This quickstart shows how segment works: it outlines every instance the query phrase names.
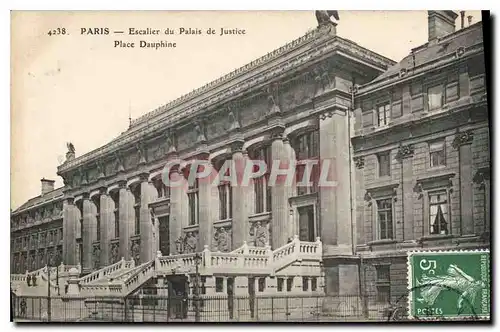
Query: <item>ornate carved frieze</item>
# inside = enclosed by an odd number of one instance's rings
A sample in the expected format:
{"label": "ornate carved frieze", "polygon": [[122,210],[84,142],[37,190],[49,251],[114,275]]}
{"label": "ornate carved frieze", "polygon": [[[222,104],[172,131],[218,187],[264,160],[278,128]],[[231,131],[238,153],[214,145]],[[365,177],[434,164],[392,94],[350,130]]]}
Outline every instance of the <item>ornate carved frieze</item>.
{"label": "ornate carved frieze", "polygon": [[252,223],[250,229],[250,235],[253,239],[254,246],[259,247],[264,247],[268,245],[269,245],[270,237],[270,231],[269,227],[270,227],[269,223],[264,223],[260,221],[255,221],[257,222]]}
{"label": "ornate carved frieze", "polygon": [[315,95],[321,94],[322,93],[332,88],[334,88],[334,83],[335,81],[330,78],[330,74],[329,72],[328,65],[325,63],[321,63],[323,64],[318,64],[313,70],[315,85]]}
{"label": "ornate carved frieze", "polygon": [[166,148],[165,150],[167,154],[175,153],[177,151],[175,141],[175,132],[172,128],[171,130],[167,130],[164,135],[165,135],[165,140]]}
{"label": "ornate carved frieze", "polygon": [[414,146],[412,145],[401,145],[400,147],[399,145],[398,151],[395,157],[399,162],[406,158],[410,158],[413,156],[414,152]]}
{"label": "ornate carved frieze", "polygon": [[457,133],[452,143],[453,148],[458,149],[460,146],[468,144],[471,144],[473,140],[473,132],[470,130],[467,131],[458,133]]}
{"label": "ornate carved frieze", "polygon": [[307,73],[297,77],[284,85],[280,85],[280,101],[281,111],[286,112],[292,110],[311,101],[315,94],[315,82],[312,75],[308,72]]}
{"label": "ornate carved frieze", "polygon": [[227,130],[230,132],[237,130],[239,130],[241,126],[240,123],[239,111],[235,104],[231,104],[229,105],[228,106],[228,112],[227,119],[228,117],[227,125],[228,123]]}
{"label": "ornate carved frieze", "polygon": [[365,161],[363,156],[358,156],[360,157],[354,157],[354,160],[356,168],[360,169],[364,168],[365,164]]}
{"label": "ornate carved frieze", "polygon": [[216,229],[214,233],[214,243],[217,250],[223,252],[229,252],[231,248],[231,228],[229,227],[221,227]]}
{"label": "ornate carved frieze", "polygon": [[124,154],[120,151],[116,151],[114,152],[115,164],[115,171],[119,172],[123,172],[125,169],[125,165],[123,155]]}
{"label": "ornate carved frieze", "polygon": [[106,174],[105,172],[105,168],[102,160],[101,159],[97,159],[99,160],[96,160],[96,168],[97,178],[99,179],[104,178]]}
{"label": "ornate carved frieze", "polygon": [[272,83],[265,87],[263,91],[266,95],[268,103],[268,114],[271,115],[281,112],[279,104],[279,98],[278,89],[279,85],[276,83]]}
{"label": "ornate carved frieze", "polygon": [[195,120],[194,125],[194,130],[196,137],[195,143],[205,143],[207,140],[205,132],[206,128],[205,127],[205,122],[202,118],[198,118],[200,119]]}
{"label": "ornate carved frieze", "polygon": [[136,144],[137,156],[138,164],[144,164],[147,162],[146,157],[146,147],[144,142],[142,141],[138,141]]}

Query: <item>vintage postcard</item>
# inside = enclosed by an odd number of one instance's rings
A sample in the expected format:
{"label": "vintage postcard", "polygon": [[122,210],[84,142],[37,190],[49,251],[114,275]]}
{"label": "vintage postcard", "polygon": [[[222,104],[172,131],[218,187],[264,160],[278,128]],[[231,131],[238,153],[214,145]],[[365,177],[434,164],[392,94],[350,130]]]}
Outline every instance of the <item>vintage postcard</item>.
{"label": "vintage postcard", "polygon": [[313,10],[307,11],[11,11],[11,147],[10,293],[13,322],[152,322],[161,323],[234,322],[392,322],[491,321],[491,206],[490,99],[488,49],[489,12],[456,10],[401,11],[357,11]]}

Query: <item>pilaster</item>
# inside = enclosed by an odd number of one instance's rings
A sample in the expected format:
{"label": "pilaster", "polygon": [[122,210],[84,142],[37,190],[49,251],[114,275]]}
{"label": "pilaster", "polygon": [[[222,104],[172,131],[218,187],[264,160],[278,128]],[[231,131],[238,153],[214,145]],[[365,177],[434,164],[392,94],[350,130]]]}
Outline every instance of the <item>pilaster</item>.
{"label": "pilaster", "polygon": [[76,240],[76,235],[77,229],[79,222],[78,214],[74,205],[74,199],[72,196],[68,195],[63,203],[63,237],[64,239],[63,244],[64,264],[69,265],[76,265],[80,262],[77,262],[77,255],[76,251],[77,247]]}
{"label": "pilaster", "polygon": [[[199,251],[207,245],[209,249],[213,246],[211,244],[213,236],[213,223],[211,211],[212,206],[211,202],[212,192],[212,182],[210,176],[206,176],[198,179],[199,210],[198,247],[197,251]],[[207,151],[203,151],[199,154],[198,158],[202,160],[207,160],[209,155]]]}
{"label": "pilaster", "polygon": [[457,132],[454,140],[452,144],[455,149],[458,149],[459,153],[460,191],[460,197],[461,235],[474,235],[473,204],[473,158],[472,151],[473,131],[466,131],[464,132]]}
{"label": "pilaster", "polygon": [[[414,147],[410,145],[402,146],[399,147],[396,159],[401,163],[402,171],[402,200],[403,208],[402,206],[403,216],[402,224],[403,230],[403,241],[410,241],[415,239],[414,228],[414,195],[413,172],[413,163]],[[397,219],[393,218],[393,222]],[[393,225],[394,229],[397,225]]]}
{"label": "pilaster", "polygon": [[[169,225],[169,232],[170,252],[173,254],[179,254],[176,242],[181,238],[183,225],[185,225],[185,215],[184,211],[185,197],[185,192],[186,188],[185,183],[182,185],[175,185],[171,186],[170,214]],[[181,175],[178,165],[170,169],[170,180],[174,183],[178,181],[183,181],[182,173]]]}
{"label": "pilaster", "polygon": [[320,207],[320,222],[321,236],[323,243],[323,249],[325,254],[352,254],[352,238],[350,204],[349,200],[350,196],[349,151],[349,140],[347,128],[347,110],[341,109],[331,109],[320,115],[319,126],[319,132],[320,158],[321,162],[319,195]]}

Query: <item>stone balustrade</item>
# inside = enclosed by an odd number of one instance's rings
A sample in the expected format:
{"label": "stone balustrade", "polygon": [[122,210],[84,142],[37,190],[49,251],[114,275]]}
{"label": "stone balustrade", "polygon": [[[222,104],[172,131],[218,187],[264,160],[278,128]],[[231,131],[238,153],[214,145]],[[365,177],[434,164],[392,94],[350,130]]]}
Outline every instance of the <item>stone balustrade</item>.
{"label": "stone balustrade", "polygon": [[131,268],[135,266],[134,261],[126,261],[123,257],[121,260],[113,264],[91,273],[84,277],[80,278],[80,283],[83,284],[95,282],[118,271]]}

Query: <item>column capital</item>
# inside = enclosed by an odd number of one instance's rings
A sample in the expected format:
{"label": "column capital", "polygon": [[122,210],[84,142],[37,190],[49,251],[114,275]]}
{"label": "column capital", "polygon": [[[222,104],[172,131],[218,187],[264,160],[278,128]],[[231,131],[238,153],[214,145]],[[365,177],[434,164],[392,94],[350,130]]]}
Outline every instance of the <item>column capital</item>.
{"label": "column capital", "polygon": [[127,181],[123,179],[122,179],[118,181],[117,180],[117,184],[119,189],[126,188],[127,186]]}
{"label": "column capital", "polygon": [[467,130],[469,131],[461,132],[457,132],[457,133],[452,143],[453,148],[457,149],[461,146],[463,145],[472,144],[473,138],[473,134],[472,130]]}
{"label": "column capital", "polygon": [[67,204],[72,205],[74,204],[74,197],[73,195],[70,195],[66,196],[64,200]]}
{"label": "column capital", "polygon": [[149,179],[149,177],[150,173],[148,172],[142,172],[139,174],[139,178],[141,182],[148,181]]}
{"label": "column capital", "polygon": [[278,140],[282,140],[284,139],[284,135],[285,127],[280,126],[276,126],[270,130],[270,135],[271,141]]}
{"label": "column capital", "polygon": [[239,152],[243,152],[244,140],[242,140],[238,139],[231,142],[230,145],[231,153],[232,155]]}
{"label": "column capital", "polygon": [[87,192],[82,192],[81,195],[83,200],[88,200],[90,198],[90,194],[87,190]]}
{"label": "column capital", "polygon": [[398,161],[402,162],[403,159],[409,158],[413,157],[414,151],[414,146],[412,145],[400,145],[398,149],[398,151],[395,157]]}
{"label": "column capital", "polygon": [[353,157],[355,165],[357,169],[363,169],[365,165],[365,161],[363,156]]}

